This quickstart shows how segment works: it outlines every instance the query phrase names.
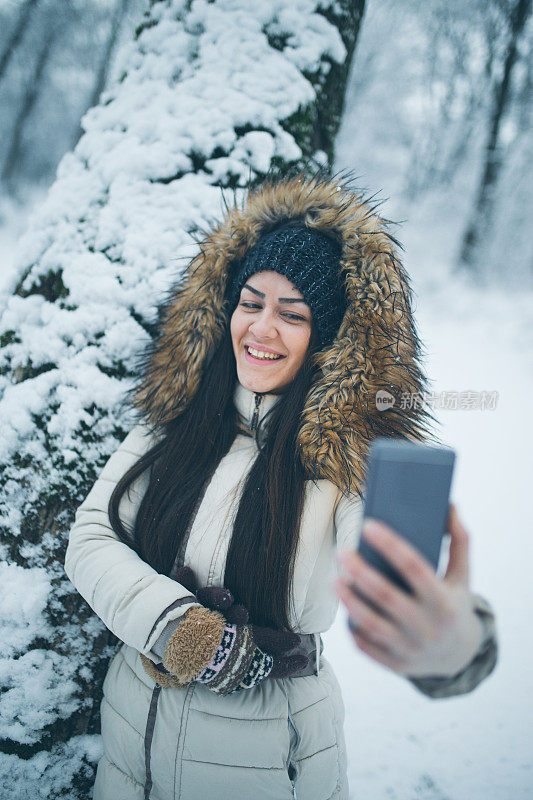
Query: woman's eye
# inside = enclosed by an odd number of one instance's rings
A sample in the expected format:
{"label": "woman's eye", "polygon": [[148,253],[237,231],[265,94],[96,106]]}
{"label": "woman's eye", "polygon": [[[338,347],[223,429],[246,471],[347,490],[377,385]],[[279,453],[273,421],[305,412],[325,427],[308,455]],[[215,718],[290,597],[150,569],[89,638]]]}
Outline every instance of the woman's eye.
{"label": "woman's eye", "polygon": [[[304,321],[304,318],[302,316],[289,312],[284,312],[284,316],[285,316],[296,321]],[[241,305],[246,308],[262,308],[259,304],[248,301],[241,301]]]}
{"label": "woman's eye", "polygon": [[303,320],[304,318],[298,315],[288,312],[286,312],[285,316],[287,316],[296,320],[299,321]]}

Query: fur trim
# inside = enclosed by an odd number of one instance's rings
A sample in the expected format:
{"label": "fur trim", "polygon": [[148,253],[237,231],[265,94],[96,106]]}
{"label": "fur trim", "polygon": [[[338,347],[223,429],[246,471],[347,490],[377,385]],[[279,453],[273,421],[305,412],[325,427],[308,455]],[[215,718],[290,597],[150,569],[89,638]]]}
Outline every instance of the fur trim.
{"label": "fur trim", "polygon": [[171,687],[178,688],[182,688],[188,684],[185,683],[181,683],[178,678],[170,674],[160,671],[152,661],[142,653],[139,653],[141,662],[145,671],[154,682],[163,688]]}
{"label": "fur trim", "polygon": [[[361,492],[364,481],[364,464],[369,443],[377,436],[395,436],[418,440],[426,438],[432,414],[417,403],[402,409],[402,394],[426,392],[426,380],[419,363],[421,348],[412,317],[410,283],[398,257],[398,244],[388,231],[388,222],[376,214],[376,207],[351,188],[349,180],[298,176],[266,183],[250,192],[242,208],[229,209],[225,219],[205,236],[196,255],[159,310],[159,334],[140,358],[140,383],[130,392],[130,401],[154,429],[176,417],[194,396],[210,354],[230,322],[224,296],[229,271],[262,234],[281,221],[297,219],[339,238],[342,243],[341,271],[344,276],[348,305],[336,339],[315,356],[319,369],[306,399],[296,440],[301,461],[310,479],[329,479],[345,492]],[[376,393],[382,389],[394,397],[394,405],[383,411],[376,407]]]}
{"label": "fur trim", "polygon": [[180,682],[187,683],[195,679],[210,662],[213,657],[224,632],[225,619],[219,612],[199,607],[191,607],[183,616],[178,627],[171,637],[165,649],[163,664],[166,669],[178,678]]}

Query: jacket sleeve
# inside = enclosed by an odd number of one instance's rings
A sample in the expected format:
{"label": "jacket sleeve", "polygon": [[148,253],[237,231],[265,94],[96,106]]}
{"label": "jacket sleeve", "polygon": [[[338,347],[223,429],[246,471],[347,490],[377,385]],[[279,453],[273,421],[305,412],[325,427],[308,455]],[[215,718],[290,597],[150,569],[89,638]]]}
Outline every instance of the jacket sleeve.
{"label": "jacket sleeve", "polygon": [[[76,511],[74,524],[70,530],[65,559],[65,572],[77,590],[110,631],[127,644],[157,661],[159,656],[150,650],[170,621],[177,620],[191,607],[199,605],[193,595],[183,586],[167,576],[160,574],[139,557],[135,551],[117,537],[110,524],[108,513],[108,503],[114,488],[120,478],[154,443],[150,430],[139,424],[128,435],[117,450],[110,457],[88,495]],[[143,496],[147,488],[149,477],[145,471],[124,494],[119,505],[119,515],[124,525],[131,530]]]}
{"label": "jacket sleeve", "polygon": [[347,550],[353,550],[357,549],[361,532],[363,517],[363,504],[361,498],[356,494],[348,495],[341,494],[336,505],[334,518],[336,542],[338,551]]}
{"label": "jacket sleeve", "polygon": [[[491,674],[497,662],[498,647],[494,612],[489,602],[479,594],[472,594],[473,608],[482,623],[483,635],[478,651],[470,663],[453,676],[429,676],[422,678],[406,678],[416,689],[432,699],[454,696],[469,693]],[[363,518],[363,508],[361,498],[355,495],[350,496],[340,495],[335,512],[335,522],[337,545],[339,549],[355,549],[359,541]]]}
{"label": "jacket sleeve", "polygon": [[479,594],[472,594],[473,608],[480,619],[483,631],[482,639],[477,652],[471,661],[460,671],[454,675],[446,677],[438,676],[429,676],[421,678],[407,678],[415,688],[432,699],[436,699],[470,693],[487,677],[491,674],[495,667],[498,659],[498,642],[495,621],[495,614],[489,602]]}

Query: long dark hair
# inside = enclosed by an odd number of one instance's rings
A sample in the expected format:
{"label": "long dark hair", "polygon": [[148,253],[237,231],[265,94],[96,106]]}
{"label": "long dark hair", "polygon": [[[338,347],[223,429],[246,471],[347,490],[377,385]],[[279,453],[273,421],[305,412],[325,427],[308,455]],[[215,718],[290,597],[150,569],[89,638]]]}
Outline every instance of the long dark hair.
{"label": "long dark hair", "polygon": [[[227,328],[202,377],[198,390],[183,412],[163,427],[161,439],[131,467],[117,483],[109,502],[109,518],[114,532],[159,573],[169,575],[177,554],[184,551],[190,521],[206,484],[231,446],[237,434],[238,414],[233,402],[237,373],[228,320]],[[280,398],[265,416],[255,434],[259,451],[246,477],[234,524],[226,562],[224,584],[249,611],[252,623],[289,630],[291,585],[305,493],[305,472],[296,451],[296,437],[303,406],[317,368],[312,355],[319,350],[317,331],[313,321],[310,341],[303,364]],[[126,530],[119,516],[119,504],[126,489],[149,468],[149,484],[140,504],[132,531]]]}

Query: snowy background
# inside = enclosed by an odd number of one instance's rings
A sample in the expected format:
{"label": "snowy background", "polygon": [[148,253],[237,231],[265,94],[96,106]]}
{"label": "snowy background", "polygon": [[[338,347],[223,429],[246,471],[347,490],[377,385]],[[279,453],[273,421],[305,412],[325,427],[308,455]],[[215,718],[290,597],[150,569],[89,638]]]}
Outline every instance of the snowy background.
{"label": "snowy background", "polygon": [[[335,626],[325,637],[325,652],[335,667],[345,697],[351,797],[378,800],[529,800],[533,795],[533,674],[531,668],[533,637],[531,622],[533,542],[529,493],[533,472],[533,437],[528,413],[533,395],[533,291],[523,291],[513,268],[516,250],[510,248],[507,259],[498,265],[503,280],[482,287],[453,273],[472,193],[468,164],[441,184],[412,195],[408,187],[412,137],[405,135],[414,108],[425,121],[429,100],[415,75],[423,69],[424,41],[417,23],[399,11],[389,17],[370,2],[354,61],[343,122],[337,141],[337,166],[355,168],[363,185],[383,190],[385,216],[404,221],[398,232],[416,295],[415,314],[427,354],[426,363],[433,391],[497,391],[499,395],[495,410],[437,410],[443,440],[456,449],[458,457],[451,494],[471,538],[471,586],[491,600],[496,608],[501,650],[497,670],[470,695],[444,700],[427,700],[396,676],[353,648],[341,611]],[[385,35],[395,46],[373,47]]]}
{"label": "snowy background", "polygon": [[[519,69],[514,71],[514,103],[507,108],[500,145],[503,166],[491,198],[490,248],[481,246],[469,265],[464,265],[464,236],[475,210],[487,128],[487,105],[492,85],[487,77],[478,14],[485,4],[431,1],[421,11],[416,3],[369,1],[355,54],[342,123],[336,142],[336,167],[354,170],[362,187],[381,192],[384,216],[403,221],[396,233],[405,247],[404,262],[413,279],[417,324],[427,352],[426,365],[434,391],[497,391],[495,410],[434,410],[442,424],[441,437],[459,452],[452,494],[471,537],[472,587],[492,601],[496,609],[501,646],[500,662],[491,677],[469,696],[433,702],[355,649],[346,631],[343,612],[325,639],[327,656],[334,665],[344,693],[350,781],[353,800],[529,800],[533,794],[531,638],[530,611],[533,598],[530,570],[533,554],[532,528],[527,507],[533,463],[528,411],[533,393],[531,368],[533,316],[531,213],[530,105],[526,101],[531,85],[531,34],[519,41]],[[26,149],[18,155],[0,194],[0,302],[5,306],[35,243],[21,236],[43,204],[59,157],[73,145],[80,115],[89,105],[102,65],[96,55],[129,39],[141,4],[102,2],[71,5],[101,21],[103,27],[83,25],[69,52],[79,71],[70,71],[71,80],[66,82],[64,64],[50,71],[57,81],[43,81],[41,118],[50,109],[42,134],[33,123],[26,131]],[[27,574],[11,570],[6,573],[0,619],[6,630],[17,611],[4,598],[24,596]],[[28,643],[49,587],[46,574],[32,571],[32,607],[25,608]],[[18,85],[14,79],[8,87],[0,81],[2,129],[6,131]],[[22,56],[15,65],[20,86],[26,86],[27,72]],[[122,12],[115,42],[110,42],[110,18]],[[493,76],[498,75],[499,39],[494,33]],[[63,140],[56,134],[55,120],[69,120]],[[63,92],[65,109],[52,100]]]}

